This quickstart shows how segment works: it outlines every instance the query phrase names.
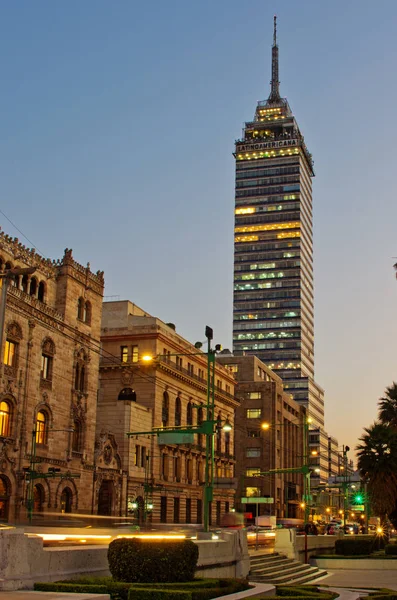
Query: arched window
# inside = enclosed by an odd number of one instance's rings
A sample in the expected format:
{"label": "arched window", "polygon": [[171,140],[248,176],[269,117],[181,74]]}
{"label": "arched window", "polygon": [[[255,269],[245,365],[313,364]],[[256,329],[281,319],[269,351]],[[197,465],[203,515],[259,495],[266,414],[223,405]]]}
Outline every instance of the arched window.
{"label": "arched window", "polygon": [[5,401],[0,402],[0,436],[6,437],[10,435],[11,427],[11,405]]}
{"label": "arched window", "polygon": [[123,388],[125,389],[121,390],[118,396],[118,400],[121,400],[132,401],[136,402],[136,392],[131,388]]}
{"label": "arched window", "polygon": [[53,377],[53,360],[55,352],[55,346],[53,342],[50,338],[45,338],[42,344],[42,351],[41,374],[41,379],[47,382],[51,382]]}
{"label": "arched window", "polygon": [[45,284],[42,280],[39,284],[38,289],[38,300],[42,302],[44,302],[45,298]]}
{"label": "arched window", "polygon": [[163,394],[162,411],[162,426],[165,427],[167,426],[169,417],[169,396],[166,390]]}
{"label": "arched window", "polygon": [[34,277],[31,278],[30,285],[29,294],[34,297],[36,296],[37,292],[37,279]]}
{"label": "arched window", "polygon": [[40,444],[43,445],[47,443],[48,429],[48,418],[47,413],[43,411],[38,411],[36,418],[36,444]]}
{"label": "arched window", "polygon": [[187,425],[191,426],[192,424],[193,426],[193,409],[192,404],[189,400],[187,407],[187,418],[186,416],[187,421]]}
{"label": "arched window", "polygon": [[34,505],[33,509],[35,513],[38,512],[42,512],[43,510],[43,506],[45,498],[45,494],[43,486],[40,484],[36,484],[33,489],[33,499]]}
{"label": "arched window", "polygon": [[78,306],[77,317],[79,320],[83,320],[84,314],[84,300],[81,296],[78,300]]}
{"label": "arched window", "polygon": [[86,301],[85,304],[85,309],[84,313],[85,317],[84,320],[87,324],[91,324],[91,318],[92,312],[91,303],[88,301]]}
{"label": "arched window", "polygon": [[64,513],[71,513],[72,511],[72,502],[73,496],[72,492],[69,487],[66,487],[62,492],[60,501],[61,507],[61,512]]}
{"label": "arched window", "polygon": [[180,426],[181,424],[181,416],[182,416],[181,399],[179,393],[175,401],[175,426]]}
{"label": "arched window", "polygon": [[74,452],[81,452],[82,440],[82,426],[80,421],[79,420],[75,420],[73,426],[72,448],[73,453]]}
{"label": "arched window", "polygon": [[26,274],[24,274],[22,278],[22,291],[26,293],[27,295],[28,291],[28,275]]}
{"label": "arched window", "polygon": [[15,373],[18,365],[19,343],[22,338],[22,332],[20,327],[17,322],[13,322],[8,325],[6,335],[6,340],[4,350],[4,354],[3,361],[5,366],[8,367],[8,371],[12,372],[9,374]]}
{"label": "arched window", "polygon": [[78,353],[75,368],[75,390],[84,393],[87,388],[87,372],[86,374],[87,359],[83,350]]}

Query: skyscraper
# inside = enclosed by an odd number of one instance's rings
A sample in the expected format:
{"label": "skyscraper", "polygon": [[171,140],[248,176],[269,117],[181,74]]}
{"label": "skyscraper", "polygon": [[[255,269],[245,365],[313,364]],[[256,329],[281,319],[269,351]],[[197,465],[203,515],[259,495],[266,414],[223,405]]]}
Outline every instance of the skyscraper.
{"label": "skyscraper", "polygon": [[271,91],[268,100],[258,102],[253,121],[245,123],[242,139],[236,141],[235,157],[236,161],[233,345],[235,353],[255,354],[282,378],[285,390],[307,407],[315,425],[324,427],[324,411],[323,390],[314,382],[314,314],[313,269],[312,184],[310,179],[314,176],[313,161],[286,98],[280,97],[278,49],[276,34],[276,17],[274,17],[274,35],[272,51],[272,68]]}

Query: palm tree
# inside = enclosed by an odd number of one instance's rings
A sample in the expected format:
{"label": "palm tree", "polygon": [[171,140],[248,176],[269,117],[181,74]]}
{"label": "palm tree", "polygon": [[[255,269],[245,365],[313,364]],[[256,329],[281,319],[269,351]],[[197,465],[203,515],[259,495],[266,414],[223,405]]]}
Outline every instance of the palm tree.
{"label": "palm tree", "polygon": [[382,423],[387,424],[397,429],[397,385],[394,381],[391,386],[387,387],[385,393],[385,397],[381,398],[378,403],[379,411],[379,418]]}
{"label": "palm tree", "polygon": [[360,440],[361,444],[356,447],[358,459],[358,468],[365,483],[367,483],[367,487],[370,497],[372,510],[380,516],[383,523],[387,515],[393,511],[396,505],[397,497],[397,433],[395,429],[384,423],[375,422],[372,426],[364,429],[364,433]]}

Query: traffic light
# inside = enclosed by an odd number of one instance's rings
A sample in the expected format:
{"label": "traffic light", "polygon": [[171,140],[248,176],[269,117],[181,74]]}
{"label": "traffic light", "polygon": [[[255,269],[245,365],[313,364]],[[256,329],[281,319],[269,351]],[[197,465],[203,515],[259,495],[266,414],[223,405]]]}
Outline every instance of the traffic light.
{"label": "traffic light", "polygon": [[355,492],[352,497],[352,503],[358,505],[360,505],[364,503],[364,493],[362,492]]}

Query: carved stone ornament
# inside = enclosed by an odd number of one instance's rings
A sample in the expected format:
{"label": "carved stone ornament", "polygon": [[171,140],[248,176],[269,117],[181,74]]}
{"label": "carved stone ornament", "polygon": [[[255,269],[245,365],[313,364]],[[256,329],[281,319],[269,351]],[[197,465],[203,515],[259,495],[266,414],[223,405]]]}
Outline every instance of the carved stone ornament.
{"label": "carved stone ornament", "polygon": [[133,379],[132,374],[130,371],[123,370],[121,374],[121,381],[123,385],[127,385],[131,384]]}
{"label": "carved stone ornament", "polygon": [[103,455],[105,464],[109,465],[112,461],[113,455],[113,450],[110,444],[108,442],[104,448]]}

